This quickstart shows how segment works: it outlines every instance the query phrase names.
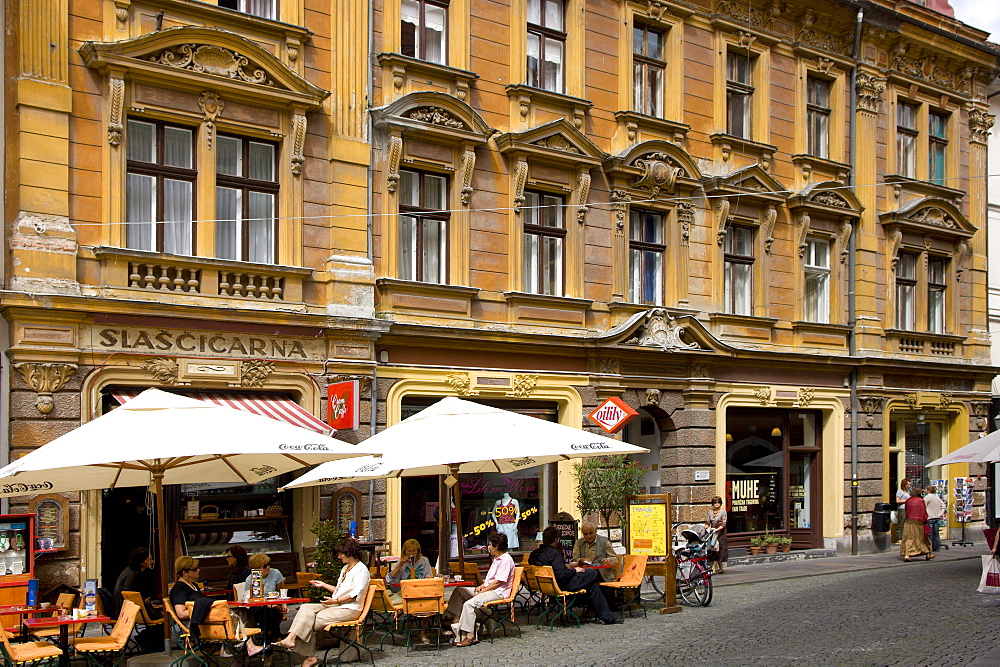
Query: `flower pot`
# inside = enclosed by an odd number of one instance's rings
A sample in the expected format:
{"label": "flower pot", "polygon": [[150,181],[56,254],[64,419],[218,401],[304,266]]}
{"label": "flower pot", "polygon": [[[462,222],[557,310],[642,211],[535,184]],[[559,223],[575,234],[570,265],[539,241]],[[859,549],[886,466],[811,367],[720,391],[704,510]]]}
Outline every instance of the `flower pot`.
{"label": "flower pot", "polygon": [[786,553],[790,552],[791,544],[784,544],[782,545],[781,546],[781,551],[785,553]]}
{"label": "flower pot", "polygon": [[770,555],[776,553],[778,548],[778,545],[774,544],[769,544],[764,546],[766,554]]}
{"label": "flower pot", "polygon": [[761,547],[757,546],[749,546],[748,549],[751,556],[755,556],[760,554]]}

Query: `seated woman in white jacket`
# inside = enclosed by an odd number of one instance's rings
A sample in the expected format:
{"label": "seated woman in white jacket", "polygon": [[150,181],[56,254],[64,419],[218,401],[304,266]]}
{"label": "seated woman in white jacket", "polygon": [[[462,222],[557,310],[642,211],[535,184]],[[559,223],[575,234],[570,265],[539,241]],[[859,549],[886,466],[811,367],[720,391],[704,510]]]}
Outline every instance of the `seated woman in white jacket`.
{"label": "seated woman in white jacket", "polygon": [[[344,565],[336,586],[317,580],[310,581],[311,585],[327,589],[331,594],[319,603],[303,604],[294,617],[287,636],[275,644],[305,656],[302,667],[312,667],[319,662],[316,656],[316,633],[330,623],[354,620],[360,616],[370,577],[368,569],[360,560],[361,550],[356,540],[347,538],[337,547],[338,557]],[[357,650],[346,652],[341,658],[341,662],[350,662],[358,659]]]}

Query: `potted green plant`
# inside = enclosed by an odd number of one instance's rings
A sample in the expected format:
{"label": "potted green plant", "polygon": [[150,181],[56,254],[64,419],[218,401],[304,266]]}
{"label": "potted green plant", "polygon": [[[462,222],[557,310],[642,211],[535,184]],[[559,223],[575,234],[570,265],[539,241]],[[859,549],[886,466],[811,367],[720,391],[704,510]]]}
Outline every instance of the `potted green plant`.
{"label": "potted green plant", "polygon": [[750,555],[753,556],[759,555],[760,551],[764,544],[764,538],[761,536],[750,537],[750,546],[748,547]]}
{"label": "potted green plant", "polygon": [[790,552],[790,548],[792,543],[792,538],[788,537],[781,537],[779,542],[781,549],[781,551],[786,553]]}
{"label": "potted green plant", "polygon": [[770,555],[776,553],[780,542],[781,537],[767,530],[762,538],[762,542],[765,552]]}

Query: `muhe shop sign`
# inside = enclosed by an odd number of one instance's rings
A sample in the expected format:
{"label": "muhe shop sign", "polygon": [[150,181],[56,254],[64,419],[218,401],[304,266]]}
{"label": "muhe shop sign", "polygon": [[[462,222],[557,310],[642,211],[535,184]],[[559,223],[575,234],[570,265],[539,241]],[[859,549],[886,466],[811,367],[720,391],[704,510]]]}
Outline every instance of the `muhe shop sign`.
{"label": "muhe shop sign", "polygon": [[235,356],[305,359],[322,356],[321,352],[313,351],[312,355],[308,354],[305,346],[300,340],[232,334],[210,333],[175,332],[165,330],[151,331],[140,329],[108,329],[98,330],[98,345],[108,349],[211,354],[223,354]]}

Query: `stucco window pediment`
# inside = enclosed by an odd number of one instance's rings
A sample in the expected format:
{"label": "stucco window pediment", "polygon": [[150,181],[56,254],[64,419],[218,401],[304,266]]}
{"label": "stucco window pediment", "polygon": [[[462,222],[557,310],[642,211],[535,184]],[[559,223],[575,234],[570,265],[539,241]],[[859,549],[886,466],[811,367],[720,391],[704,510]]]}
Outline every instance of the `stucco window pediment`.
{"label": "stucco window pediment", "polygon": [[956,242],[972,237],[978,231],[950,201],[936,198],[925,198],[914,201],[895,211],[880,214],[881,224],[887,228],[898,228],[902,230],[950,240]]}
{"label": "stucco window pediment", "polygon": [[542,162],[557,163],[569,166],[599,166],[607,155],[569,121],[565,119],[558,119],[523,132],[511,132],[498,135],[495,140],[498,150],[503,154],[520,153],[530,157],[538,157]]}
{"label": "stucco window pediment", "polygon": [[666,352],[721,352],[730,353],[735,349],[717,338],[695,318],[689,315],[679,315],[665,308],[652,308],[632,315],[620,324],[595,337],[602,346],[616,345],[659,349]]}
{"label": "stucco window pediment", "polygon": [[372,111],[376,127],[387,130],[392,134],[417,137],[437,143],[451,144],[457,142],[483,145],[495,131],[489,126],[476,110],[464,102],[448,94],[434,91],[422,91],[405,96],[388,105]]}
{"label": "stucco window pediment", "polygon": [[788,194],[788,190],[759,165],[752,165],[732,172],[730,174],[709,179],[704,183],[706,192],[711,195],[738,195],[755,201],[777,203],[784,202]]}
{"label": "stucco window pediment", "polygon": [[603,162],[604,171],[610,177],[632,189],[649,191],[653,197],[661,190],[672,194],[679,185],[689,191],[699,185],[702,175],[694,159],[680,147],[670,142],[659,140],[653,140],[636,145],[617,155],[606,158]]}
{"label": "stucco window pediment", "polygon": [[211,89],[219,91],[230,99],[239,99],[257,106],[284,107],[294,104],[310,109],[318,108],[329,93],[302,78],[291,70],[275,56],[256,43],[232,32],[215,28],[189,27],[175,27],[147,34],[136,38],[111,42],[86,42],[79,51],[87,67],[107,71],[127,72],[130,79],[173,90]]}
{"label": "stucco window pediment", "polygon": [[788,205],[790,209],[806,208],[812,211],[834,217],[850,216],[855,217],[864,211],[864,207],[854,193],[840,182],[834,181],[813,184],[788,198]]}

